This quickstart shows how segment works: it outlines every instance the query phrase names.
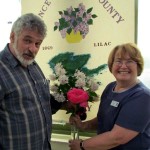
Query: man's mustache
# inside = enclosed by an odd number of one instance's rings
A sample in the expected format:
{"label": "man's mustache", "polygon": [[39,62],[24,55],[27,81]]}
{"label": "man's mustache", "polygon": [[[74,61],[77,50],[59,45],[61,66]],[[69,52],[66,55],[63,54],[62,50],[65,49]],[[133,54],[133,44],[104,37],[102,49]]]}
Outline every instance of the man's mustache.
{"label": "man's mustache", "polygon": [[31,52],[32,51],[28,51],[23,54],[26,55],[30,57],[35,58],[36,54]]}

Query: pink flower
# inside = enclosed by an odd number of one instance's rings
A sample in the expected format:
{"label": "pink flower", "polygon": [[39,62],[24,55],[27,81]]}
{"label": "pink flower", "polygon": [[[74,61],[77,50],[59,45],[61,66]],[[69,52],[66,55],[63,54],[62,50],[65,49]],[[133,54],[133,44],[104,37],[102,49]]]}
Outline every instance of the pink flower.
{"label": "pink flower", "polygon": [[70,90],[69,91],[67,94],[67,99],[71,102],[75,104],[79,104],[85,102],[87,102],[89,98],[89,96],[87,92],[82,89],[73,88]]}
{"label": "pink flower", "polygon": [[85,102],[80,103],[80,107],[84,107],[84,108],[88,107],[88,102],[87,101]]}

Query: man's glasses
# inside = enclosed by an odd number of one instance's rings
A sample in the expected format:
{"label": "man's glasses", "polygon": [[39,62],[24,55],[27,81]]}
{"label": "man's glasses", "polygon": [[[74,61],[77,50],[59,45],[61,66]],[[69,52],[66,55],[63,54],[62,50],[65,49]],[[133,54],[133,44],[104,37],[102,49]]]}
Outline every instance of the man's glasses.
{"label": "man's glasses", "polygon": [[128,67],[130,67],[138,63],[134,62],[136,61],[130,60],[124,61],[120,60],[116,60],[112,63],[115,65],[120,67],[124,64]]}

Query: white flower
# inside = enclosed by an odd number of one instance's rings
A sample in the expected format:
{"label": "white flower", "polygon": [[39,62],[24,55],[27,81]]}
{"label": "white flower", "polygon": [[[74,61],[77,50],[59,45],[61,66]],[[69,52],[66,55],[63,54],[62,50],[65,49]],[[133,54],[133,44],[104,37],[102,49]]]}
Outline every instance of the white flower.
{"label": "white flower", "polygon": [[53,75],[49,75],[50,80],[54,81],[55,79],[56,81],[56,75],[54,73]]}
{"label": "white flower", "polygon": [[99,85],[96,81],[95,83],[92,79],[89,79],[88,84],[91,90],[91,91],[95,91],[98,90]]}
{"label": "white flower", "polygon": [[75,84],[76,87],[83,88],[86,84],[85,80],[81,78],[78,78]]}
{"label": "white flower", "polygon": [[64,94],[62,93],[58,94],[60,93],[53,93],[54,98],[59,102],[63,102],[66,101]]}
{"label": "white flower", "polygon": [[53,92],[57,92],[58,90],[58,86],[56,85],[52,85],[51,87],[50,85],[50,90]]}
{"label": "white flower", "polygon": [[59,83],[63,85],[67,83],[68,83],[68,77],[66,75],[63,75],[59,76],[58,81],[61,82]]}
{"label": "white flower", "polygon": [[66,74],[66,71],[63,67],[61,63],[60,63],[56,64],[56,66],[54,68],[55,72],[57,76],[64,75]]}
{"label": "white flower", "polygon": [[74,75],[77,79],[80,78],[84,80],[86,77],[84,73],[78,70],[77,69]]}

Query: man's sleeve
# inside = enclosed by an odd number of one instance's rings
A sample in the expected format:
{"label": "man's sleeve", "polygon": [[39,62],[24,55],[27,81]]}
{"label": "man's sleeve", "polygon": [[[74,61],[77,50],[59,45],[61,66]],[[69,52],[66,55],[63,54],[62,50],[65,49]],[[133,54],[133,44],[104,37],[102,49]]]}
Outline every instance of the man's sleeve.
{"label": "man's sleeve", "polygon": [[52,95],[51,94],[51,99],[50,100],[51,106],[52,114],[54,114],[61,108],[63,103],[61,102],[56,101]]}

